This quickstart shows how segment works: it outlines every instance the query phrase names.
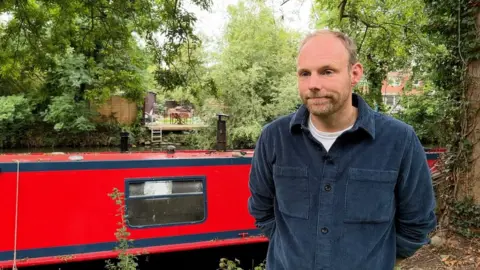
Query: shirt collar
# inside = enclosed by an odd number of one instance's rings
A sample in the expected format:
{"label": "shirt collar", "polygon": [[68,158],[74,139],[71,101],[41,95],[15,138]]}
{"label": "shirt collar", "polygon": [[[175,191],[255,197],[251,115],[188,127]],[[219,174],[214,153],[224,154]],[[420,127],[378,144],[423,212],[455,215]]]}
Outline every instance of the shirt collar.
{"label": "shirt collar", "polygon": [[[358,108],[358,116],[356,121],[352,129],[354,131],[360,128],[367,132],[374,140],[375,138],[375,119],[374,112],[364,100],[357,93],[352,93],[352,105]],[[308,118],[309,114],[308,110],[306,106],[302,104],[298,110],[294,114],[290,122],[290,131],[293,132],[293,131],[308,127]]]}

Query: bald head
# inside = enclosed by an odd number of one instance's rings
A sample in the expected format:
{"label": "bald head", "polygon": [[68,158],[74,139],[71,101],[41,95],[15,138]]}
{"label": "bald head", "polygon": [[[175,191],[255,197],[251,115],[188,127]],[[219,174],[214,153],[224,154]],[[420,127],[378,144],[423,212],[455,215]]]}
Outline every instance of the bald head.
{"label": "bald head", "polygon": [[304,47],[307,43],[308,43],[313,39],[326,35],[332,36],[339,40],[347,52],[348,54],[349,60],[349,66],[353,65],[358,62],[357,55],[357,50],[355,42],[345,34],[341,32],[337,31],[329,30],[317,30],[312,33],[308,34],[302,41],[299,49],[299,54]]}

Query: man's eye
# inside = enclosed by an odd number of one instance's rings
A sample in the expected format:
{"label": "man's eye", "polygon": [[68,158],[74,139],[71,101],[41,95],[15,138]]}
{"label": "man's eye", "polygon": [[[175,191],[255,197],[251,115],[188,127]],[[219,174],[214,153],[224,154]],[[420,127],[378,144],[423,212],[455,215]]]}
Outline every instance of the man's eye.
{"label": "man's eye", "polygon": [[311,74],[308,72],[304,71],[300,73],[300,76],[308,76]]}
{"label": "man's eye", "polygon": [[327,75],[332,75],[334,72],[331,70],[326,70],[322,72],[322,74]]}

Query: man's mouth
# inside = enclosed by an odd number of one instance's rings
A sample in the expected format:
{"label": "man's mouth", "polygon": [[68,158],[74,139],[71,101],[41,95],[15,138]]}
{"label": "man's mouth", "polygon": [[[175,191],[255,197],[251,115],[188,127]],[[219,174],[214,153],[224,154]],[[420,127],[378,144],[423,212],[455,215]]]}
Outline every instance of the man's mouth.
{"label": "man's mouth", "polygon": [[326,100],[331,98],[329,97],[310,97],[307,99],[318,100]]}

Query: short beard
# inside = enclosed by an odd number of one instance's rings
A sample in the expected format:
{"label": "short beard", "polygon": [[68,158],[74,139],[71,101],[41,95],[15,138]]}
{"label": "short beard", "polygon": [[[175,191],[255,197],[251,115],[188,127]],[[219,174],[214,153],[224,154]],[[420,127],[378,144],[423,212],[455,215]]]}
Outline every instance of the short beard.
{"label": "short beard", "polygon": [[[327,117],[335,113],[340,110],[343,105],[344,100],[337,100],[341,97],[330,95],[317,95],[313,94],[308,96],[304,99],[304,103],[308,109],[310,113],[316,116],[321,117]],[[314,98],[321,98],[327,98],[328,100],[322,102],[314,100],[308,100]]]}

